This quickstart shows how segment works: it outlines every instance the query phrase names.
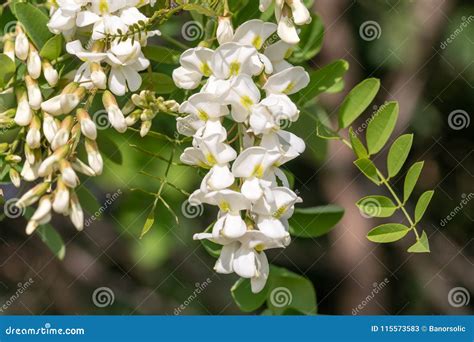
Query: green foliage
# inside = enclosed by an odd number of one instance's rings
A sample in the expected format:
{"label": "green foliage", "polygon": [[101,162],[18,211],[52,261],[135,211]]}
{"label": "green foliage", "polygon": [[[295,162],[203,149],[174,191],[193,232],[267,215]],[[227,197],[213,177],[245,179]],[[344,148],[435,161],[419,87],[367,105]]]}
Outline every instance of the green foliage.
{"label": "green foliage", "polygon": [[14,11],[16,16],[18,20],[22,25],[26,32],[29,37],[35,45],[37,49],[41,51],[43,47],[53,35],[49,30],[47,26],[49,19],[47,15],[39,9],[33,5],[28,3],[16,3],[14,7]]}
{"label": "green foliage", "polygon": [[301,30],[299,34],[301,43],[296,46],[290,60],[293,63],[301,63],[309,60],[316,56],[319,52],[321,50],[324,36],[324,27],[321,18],[317,15],[312,15],[312,22],[308,25],[304,25]]}
{"label": "green foliage", "polygon": [[47,41],[40,51],[40,56],[43,58],[50,60],[54,60],[60,57],[62,53],[63,48],[64,40],[62,35],[55,35]]}
{"label": "green foliage", "polygon": [[[4,54],[0,54],[0,66],[1,64],[0,73],[0,88],[4,88],[8,83],[11,79],[15,73],[16,68],[15,64],[9,57]],[[1,103],[0,101],[0,105],[1,107]]]}
{"label": "green foliage", "polygon": [[323,206],[308,208],[296,208],[294,214],[289,220],[290,226],[290,231],[291,235],[301,237],[318,237],[328,233],[341,219],[344,213],[344,209],[334,205],[326,205],[328,206]]}
{"label": "green foliage", "polygon": [[369,154],[372,155],[379,152],[385,145],[393,131],[398,117],[399,108],[398,103],[394,102],[389,102],[380,107],[380,108],[374,115],[372,119],[369,123],[367,128],[366,137]]}
{"label": "green foliage", "polygon": [[387,159],[387,163],[388,177],[389,179],[397,175],[405,163],[411,148],[413,140],[413,134],[405,134],[396,139],[392,145],[389,151]]}
{"label": "green foliage", "polygon": [[357,85],[347,96],[341,106],[339,113],[339,128],[346,128],[356,120],[365,110],[373,100],[378,92],[380,85],[380,80],[372,78],[364,81]]}
{"label": "green foliage", "polygon": [[429,253],[430,251],[429,243],[427,235],[425,231],[423,231],[421,236],[419,240],[412,245],[407,251],[411,253]]}
{"label": "green foliage", "polygon": [[165,74],[161,73],[157,73],[153,72],[152,74],[148,73],[143,75],[143,80],[142,89],[145,89],[154,91],[158,94],[169,94],[177,90],[177,88],[173,81],[171,77]]}
{"label": "green foliage", "polygon": [[362,212],[369,216],[374,217],[391,217],[397,208],[397,207],[390,198],[383,196],[366,196],[358,201],[357,205]]}
{"label": "green foliage", "polygon": [[382,182],[381,181],[378,175],[377,169],[373,162],[370,159],[366,158],[360,158],[356,160],[355,159],[354,163],[361,172],[369,179],[373,182],[378,185]]}
{"label": "green foliage", "polygon": [[315,314],[317,309],[316,302],[316,295],[313,287],[310,281],[306,278],[283,268],[271,266],[269,278],[264,289],[260,292],[256,294],[252,293],[249,279],[239,279],[234,285],[231,290],[234,300],[241,310],[247,312],[252,312],[262,307],[265,302],[267,306],[266,314],[275,314],[279,315],[286,314],[304,314],[308,315]]}
{"label": "green foliage", "polygon": [[374,242],[383,243],[387,243],[397,241],[404,237],[410,230],[410,228],[402,224],[394,223],[387,223],[389,224],[384,224],[374,228],[368,233],[367,237],[370,241]]}
{"label": "green foliage", "polygon": [[407,173],[404,184],[404,203],[407,202],[416,185],[424,165],[423,161],[415,163],[411,166]]}
{"label": "green foliage", "polygon": [[164,64],[177,65],[179,62],[179,57],[181,52],[166,47],[154,45],[149,45],[145,47],[144,46],[143,51],[145,57],[159,64]]}
{"label": "green foliage", "polygon": [[51,251],[59,260],[63,260],[65,256],[66,250],[64,242],[59,234],[51,225],[47,224],[48,225],[43,225],[37,228],[36,232],[44,243],[46,244]]}
{"label": "green foliage", "polygon": [[434,191],[430,190],[423,193],[420,197],[415,208],[415,223],[418,223],[422,218],[434,194]]}

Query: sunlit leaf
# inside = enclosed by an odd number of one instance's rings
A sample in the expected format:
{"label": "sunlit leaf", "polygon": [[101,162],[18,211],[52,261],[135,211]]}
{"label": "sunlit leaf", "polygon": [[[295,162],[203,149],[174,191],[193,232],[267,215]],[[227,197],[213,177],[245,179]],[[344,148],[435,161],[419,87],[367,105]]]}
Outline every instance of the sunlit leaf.
{"label": "sunlit leaf", "polygon": [[9,57],[4,54],[0,54],[0,88],[4,88],[8,83],[10,81],[14,74],[16,69],[16,65],[15,64]]}
{"label": "sunlit leaf", "polygon": [[369,123],[367,128],[366,139],[368,150],[371,155],[379,152],[385,145],[393,131],[398,117],[398,113],[399,109],[398,103],[394,102],[390,102],[381,106],[378,110],[374,115],[372,119]]}
{"label": "sunlit leaf", "polygon": [[414,244],[410,247],[409,247],[407,251],[411,253],[429,253],[430,251],[429,243],[427,235],[425,231],[423,231],[421,236],[419,240]]}
{"label": "sunlit leaf", "polygon": [[422,218],[434,194],[434,190],[430,190],[423,193],[420,197],[417,203],[415,210],[415,223],[419,222]]}
{"label": "sunlit leaf", "polygon": [[40,56],[44,58],[50,60],[54,60],[61,56],[63,45],[63,41],[64,43],[63,36],[60,34],[54,36],[48,40],[42,48],[40,52]]}
{"label": "sunlit leaf", "polygon": [[18,20],[22,25],[30,39],[31,39],[39,51],[53,35],[49,30],[47,26],[49,19],[47,15],[39,9],[33,5],[28,3],[16,3],[14,7],[16,16]]}
{"label": "sunlit leaf", "polygon": [[367,237],[370,241],[380,243],[387,243],[397,241],[404,237],[410,230],[410,228],[402,224],[392,223],[387,223],[389,224],[384,224],[377,227],[373,229],[368,233]]}
{"label": "sunlit leaf", "polygon": [[403,166],[407,158],[411,148],[413,140],[413,134],[405,134],[396,139],[392,145],[389,151],[387,159],[387,166],[389,178],[396,176]]}
{"label": "sunlit leaf", "polygon": [[378,185],[381,183],[380,179],[378,175],[377,170],[375,166],[371,160],[367,158],[360,158],[356,160],[355,159],[354,163],[365,176],[373,182]]}
{"label": "sunlit leaf", "polygon": [[233,298],[235,302],[242,311],[247,312],[251,312],[256,310],[260,308],[266,301],[270,286],[270,282],[267,283],[264,289],[260,292],[256,294],[251,291],[250,279],[240,278],[233,286],[231,289],[231,293]]}
{"label": "sunlit leaf", "polygon": [[410,196],[413,191],[416,184],[423,168],[424,163],[423,161],[415,163],[411,166],[407,173],[404,184],[404,203],[408,200]]}
{"label": "sunlit leaf", "polygon": [[362,142],[355,133],[351,127],[349,130],[349,136],[351,144],[352,147],[354,152],[358,158],[368,158],[368,152]]}
{"label": "sunlit leaf", "polygon": [[374,217],[391,217],[397,208],[397,207],[390,198],[383,196],[366,196],[358,201],[357,205],[361,212],[369,216]]}
{"label": "sunlit leaf", "polygon": [[374,99],[380,87],[380,81],[377,79],[371,78],[365,80],[352,89],[343,102],[339,111],[339,128],[346,128],[356,120],[365,110]]}

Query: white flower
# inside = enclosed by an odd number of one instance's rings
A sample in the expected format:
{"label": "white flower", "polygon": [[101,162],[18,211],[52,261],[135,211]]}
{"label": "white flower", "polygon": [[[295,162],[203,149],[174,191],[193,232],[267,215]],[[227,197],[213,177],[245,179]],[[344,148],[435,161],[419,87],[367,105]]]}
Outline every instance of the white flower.
{"label": "white flower", "polygon": [[50,31],[56,34],[69,31],[74,29],[76,25],[76,19],[77,15],[81,10],[83,6],[87,4],[90,0],[57,0],[56,2],[59,6],[52,15],[48,24]]}
{"label": "white flower", "polygon": [[242,194],[251,201],[254,202],[261,198],[266,190],[271,184],[265,179],[268,174],[267,173],[280,157],[280,153],[273,151],[269,151],[262,147],[250,147],[242,152],[237,158],[233,164],[232,168],[232,172],[235,177],[243,178],[244,180],[241,189]]}
{"label": "white flower", "polygon": [[201,81],[203,76],[208,77],[212,75],[212,70],[209,64],[215,51],[210,49],[201,47],[189,49],[180,56],[180,64],[181,66],[173,71],[173,79],[177,86],[184,89],[195,89]]}
{"label": "white flower", "polygon": [[126,131],[128,127],[123,114],[119,107],[115,98],[111,92],[105,91],[102,98],[104,106],[108,113],[108,117],[111,124],[118,132],[122,133]]}
{"label": "white flower", "polygon": [[29,125],[31,121],[33,116],[33,112],[28,101],[27,92],[21,88],[16,90],[17,100],[17,105],[18,103],[17,109],[14,120],[20,126],[25,126]]}
{"label": "white flower", "polygon": [[310,79],[309,74],[305,71],[303,67],[297,66],[299,67],[294,67],[288,68],[273,75],[269,77],[263,88],[267,93],[272,94],[283,94],[290,95],[298,92],[309,84]]}
{"label": "white flower", "polygon": [[25,75],[25,78],[24,76],[26,87],[27,87],[28,99],[29,104],[32,109],[37,110],[41,108],[42,99],[42,95],[38,82],[29,75]]}
{"label": "white flower", "polygon": [[17,25],[17,33],[15,41],[15,53],[18,59],[25,61],[27,59],[29,51],[29,47],[30,45],[28,39],[25,34],[23,30],[21,29],[19,25]]}
{"label": "white flower", "polygon": [[42,66],[43,68],[43,73],[46,80],[51,87],[55,87],[59,79],[59,76],[57,70],[53,68],[51,64],[47,61],[43,60]]}
{"label": "white flower", "polygon": [[141,51],[141,45],[136,41],[134,42],[130,39],[119,43],[113,43],[111,48],[107,53],[107,63],[111,65],[111,68],[108,85],[110,90],[116,95],[120,96],[124,95],[127,91],[136,91],[141,87],[142,79],[138,72],[146,69],[149,65],[149,61],[146,59]]}
{"label": "white flower", "polygon": [[34,116],[31,121],[28,132],[26,136],[26,142],[31,149],[36,149],[40,147],[41,145],[41,131],[40,133],[41,125],[41,121],[38,116]]}
{"label": "white flower", "polygon": [[33,233],[40,224],[44,224],[50,221],[51,217],[51,206],[52,208],[50,196],[43,196],[40,201],[37,209],[32,216],[27,226],[26,231],[27,234],[30,235]]}
{"label": "white flower", "polygon": [[56,134],[59,129],[59,127],[58,123],[54,117],[46,113],[44,113],[43,122],[43,133],[50,144],[53,140]]}
{"label": "white flower", "polygon": [[98,148],[97,143],[93,140],[92,140],[86,138],[85,144],[88,160],[89,165],[96,175],[100,175],[102,173],[103,169],[103,160]]}
{"label": "white flower", "polygon": [[[278,23],[278,34],[286,43],[295,44],[299,42],[298,32],[295,25],[303,25],[311,22],[311,16],[308,9],[307,9],[302,0],[275,0],[275,16]],[[260,0],[260,9],[262,12],[267,10],[272,2],[271,0]]]}
{"label": "white flower", "polygon": [[289,44],[281,40],[271,45],[265,49],[264,53],[268,58],[271,62],[273,66],[275,72],[279,72],[289,68],[293,66],[284,59],[288,58],[291,54],[292,50],[294,46],[293,44]]}
{"label": "white flower", "polygon": [[70,210],[70,217],[72,222],[76,228],[76,229],[80,231],[83,229],[84,221],[84,214],[81,206],[76,194],[73,192],[71,193]]}
{"label": "white flower", "polygon": [[28,58],[27,63],[27,67],[28,73],[33,79],[37,79],[40,77],[41,73],[42,64],[41,63],[41,59],[38,52],[35,48],[31,46],[30,49]]}
{"label": "white flower", "polygon": [[232,41],[234,33],[233,29],[232,24],[231,18],[226,16],[227,17],[219,17],[218,20],[218,26],[216,34],[218,43],[221,45],[228,42]]}
{"label": "white flower", "polygon": [[255,47],[258,50],[260,50],[265,42],[277,29],[277,25],[270,23],[264,22],[258,19],[254,19],[246,22],[237,28],[234,36],[233,41],[242,44]]}
{"label": "white flower", "polygon": [[57,187],[54,193],[54,198],[53,205],[52,205],[55,212],[62,214],[67,214],[69,207],[70,193],[68,188],[64,182],[60,177],[57,182]]}
{"label": "white flower", "polygon": [[81,132],[88,138],[94,140],[96,140],[97,136],[97,128],[95,124],[92,120],[87,112],[83,109],[78,109],[76,114],[81,127]]}
{"label": "white flower", "polygon": [[299,111],[294,103],[290,99],[287,95],[282,95],[270,94],[269,96],[262,100],[259,104],[252,108],[252,111],[249,120],[250,127],[255,134],[269,134],[278,130],[283,121],[288,120],[295,123],[299,116]]}
{"label": "white flower", "polygon": [[237,122],[244,122],[250,114],[252,107],[260,101],[260,92],[259,90],[251,78],[247,75],[241,75],[232,79],[228,95],[227,95],[225,99],[232,107],[232,112],[231,112],[233,119]]}
{"label": "white flower", "polygon": [[68,53],[76,56],[84,62],[77,71],[73,82],[81,83],[84,87],[89,88],[94,86],[104,90],[106,86],[106,75],[100,67],[99,63],[107,57],[107,54],[103,52],[88,51],[83,48],[80,41],[76,40],[65,45]]}

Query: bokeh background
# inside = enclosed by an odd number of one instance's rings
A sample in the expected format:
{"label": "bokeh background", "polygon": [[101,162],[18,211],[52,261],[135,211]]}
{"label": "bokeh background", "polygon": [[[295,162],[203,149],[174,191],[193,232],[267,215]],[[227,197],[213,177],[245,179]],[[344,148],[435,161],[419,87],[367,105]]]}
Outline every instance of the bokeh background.
{"label": "bokeh background", "polygon": [[[402,106],[396,133],[415,132],[414,148],[407,163],[425,159],[425,168],[414,196],[434,187],[436,193],[422,226],[430,238],[432,254],[416,255],[405,253],[411,239],[384,246],[372,244],[364,236],[378,222],[361,216],[354,204],[360,197],[380,191],[354,169],[352,153],[337,142],[328,145],[316,137],[314,116],[307,115],[288,129],[305,138],[308,148],[303,157],[288,166],[296,178],[295,187],[305,201],[305,206],[333,203],[345,207],[346,213],[340,224],[326,237],[317,239],[295,239],[287,250],[270,253],[270,261],[310,278],[316,288],[320,314],[473,314],[474,290],[474,196],[473,116],[474,112],[474,4],[469,0],[317,0],[313,8],[322,17],[326,30],[322,52],[310,63],[315,69],[342,57],[352,65],[345,79],[346,89],[340,93],[322,96],[312,112],[315,116],[324,113],[333,119],[344,96],[351,87],[369,76],[382,79],[382,88],[374,105],[379,106],[387,100],[398,100]],[[179,216],[179,225],[162,203],[156,207],[154,225],[146,236],[140,239],[140,233],[153,204],[154,197],[136,189],[157,192],[167,164],[152,154],[170,158],[173,145],[150,136],[142,140],[134,131],[122,136],[107,131],[103,136],[107,156],[105,174],[97,179],[84,180],[81,188],[89,218],[100,208],[100,218],[90,222],[83,233],[77,233],[66,219],[56,217],[53,222],[66,243],[66,255],[63,261],[57,260],[37,236],[25,237],[25,219],[6,219],[0,222],[0,304],[9,303],[3,314],[240,314],[229,293],[236,276],[216,275],[212,269],[215,260],[191,236],[208,225],[215,214],[209,207],[192,213],[181,209],[187,197],[171,187],[165,187],[164,195]],[[169,182],[191,192],[199,184],[201,176],[193,169],[173,165],[168,175]],[[91,298],[104,286],[112,291],[115,301],[104,307],[96,306]],[[185,14],[163,29],[180,41],[181,25],[192,19]],[[174,135],[169,118],[157,119],[154,129]],[[7,199],[18,194],[13,187],[3,183],[2,189]],[[12,302],[11,296],[28,283],[27,289]],[[399,192],[404,180],[400,177],[394,181]],[[204,288],[196,297],[196,287]],[[452,215],[450,222],[442,220]]]}

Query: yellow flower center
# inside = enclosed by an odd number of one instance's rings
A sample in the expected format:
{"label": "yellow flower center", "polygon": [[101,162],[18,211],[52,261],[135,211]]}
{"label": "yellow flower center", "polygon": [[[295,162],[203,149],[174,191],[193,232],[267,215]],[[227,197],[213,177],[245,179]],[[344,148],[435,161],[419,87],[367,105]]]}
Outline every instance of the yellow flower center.
{"label": "yellow flower center", "polygon": [[109,7],[108,0],[100,0],[99,5],[99,9],[100,13],[105,14],[103,13],[108,13],[109,9]]}
{"label": "yellow flower center", "polygon": [[291,92],[295,87],[295,83],[294,82],[290,82],[287,86],[283,92],[283,93],[287,94]]}
{"label": "yellow flower center", "polygon": [[209,115],[204,110],[200,109],[198,111],[198,118],[203,121],[207,121],[209,119]]}
{"label": "yellow flower center", "polygon": [[211,165],[215,165],[217,162],[215,158],[212,154],[207,154],[206,157],[207,162]]}
{"label": "yellow flower center", "polygon": [[264,250],[265,246],[261,243],[257,245],[253,248],[258,252],[262,252]]}
{"label": "yellow flower center", "polygon": [[258,35],[253,39],[252,44],[258,51],[261,48],[262,44],[262,37],[259,35]]}
{"label": "yellow flower center", "polygon": [[230,75],[233,76],[237,76],[239,73],[241,65],[238,61],[235,61],[230,64]]}
{"label": "yellow flower center", "polygon": [[256,165],[253,171],[252,175],[258,178],[259,178],[263,177],[264,171],[263,165],[259,164],[257,165]]}
{"label": "yellow flower center", "polygon": [[203,75],[207,77],[209,77],[212,73],[212,72],[208,64],[206,63],[202,63],[200,69]]}
{"label": "yellow flower center", "polygon": [[243,106],[247,109],[248,109],[254,104],[252,100],[249,96],[245,95],[246,96],[242,96],[240,101]]}

